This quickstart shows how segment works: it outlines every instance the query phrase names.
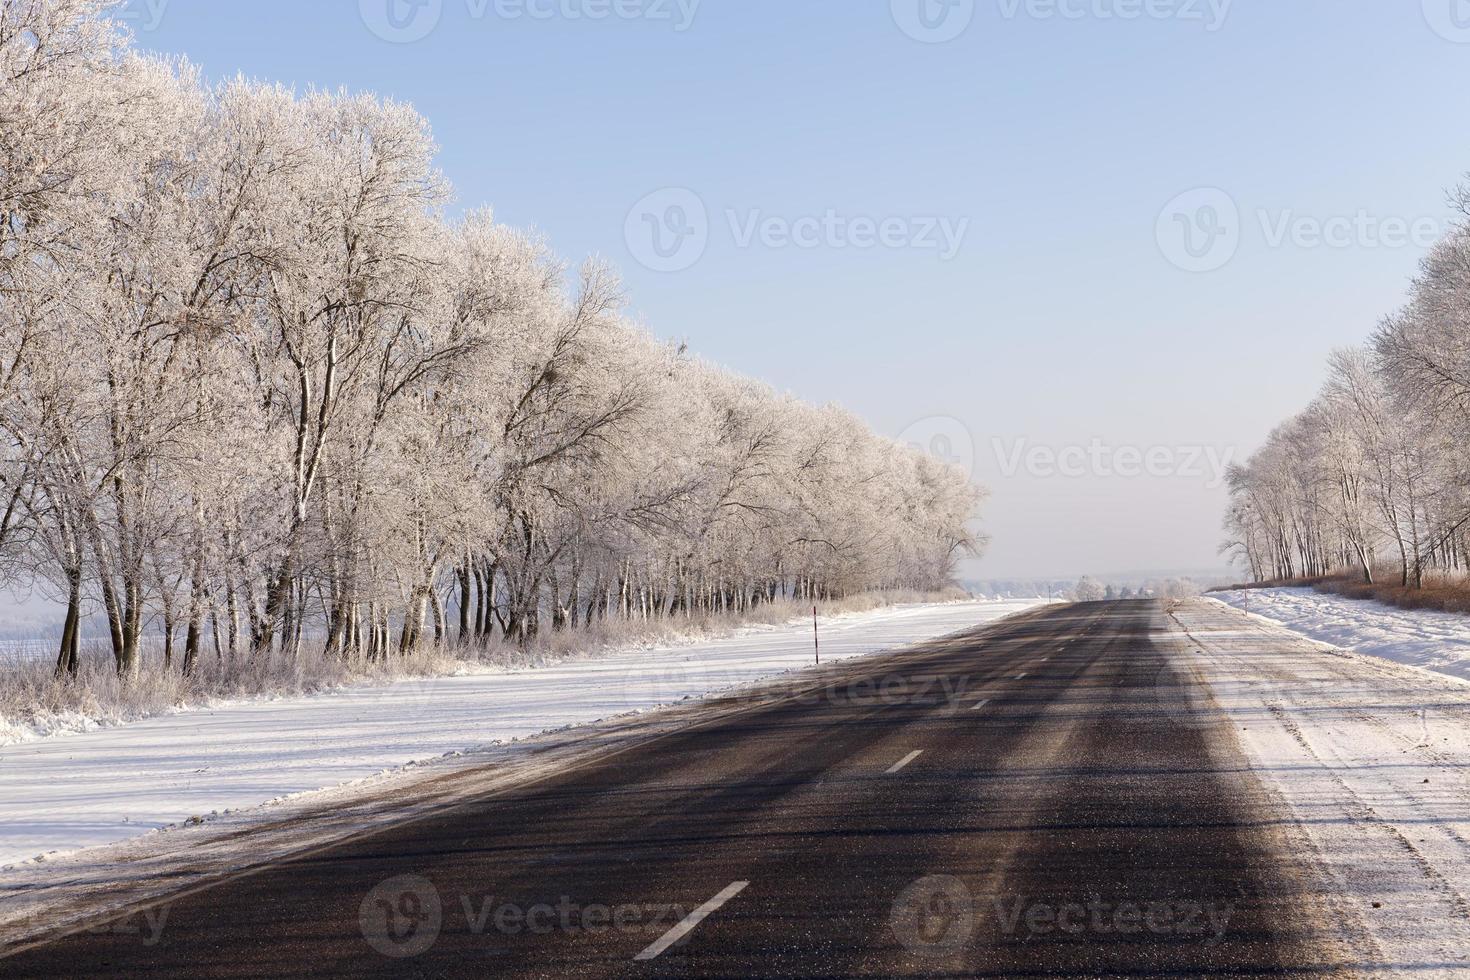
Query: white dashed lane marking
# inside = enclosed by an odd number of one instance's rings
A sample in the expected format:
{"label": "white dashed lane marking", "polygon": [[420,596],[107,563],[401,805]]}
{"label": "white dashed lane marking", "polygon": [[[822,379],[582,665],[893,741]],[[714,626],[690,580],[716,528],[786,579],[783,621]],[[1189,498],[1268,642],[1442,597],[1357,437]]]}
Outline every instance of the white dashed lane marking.
{"label": "white dashed lane marking", "polygon": [[646,961],[654,959],[694,930],[703,920],[737,895],[749,885],[749,881],[736,881],[693,911],[679,923],[635,957],[635,961]]}
{"label": "white dashed lane marking", "polygon": [[886,774],[893,774],[898,772],[922,754],[922,750],[915,750],[896,763],[886,771]]}

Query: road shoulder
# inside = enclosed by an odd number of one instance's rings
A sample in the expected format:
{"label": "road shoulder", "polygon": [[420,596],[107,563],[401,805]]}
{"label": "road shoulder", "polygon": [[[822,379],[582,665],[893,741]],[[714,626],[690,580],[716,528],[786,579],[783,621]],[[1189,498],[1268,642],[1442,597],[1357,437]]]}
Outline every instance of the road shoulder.
{"label": "road shoulder", "polygon": [[1317,863],[1330,894],[1320,896],[1337,943],[1367,976],[1463,976],[1470,967],[1470,904],[1465,897],[1470,876],[1470,690],[1462,683],[1420,670],[1325,646],[1210,600],[1194,599],[1173,605],[1171,615],[1188,640],[1193,667],[1233,725],[1242,749],[1264,784],[1280,798],[1295,823],[1282,831],[1298,839],[1293,851]]}

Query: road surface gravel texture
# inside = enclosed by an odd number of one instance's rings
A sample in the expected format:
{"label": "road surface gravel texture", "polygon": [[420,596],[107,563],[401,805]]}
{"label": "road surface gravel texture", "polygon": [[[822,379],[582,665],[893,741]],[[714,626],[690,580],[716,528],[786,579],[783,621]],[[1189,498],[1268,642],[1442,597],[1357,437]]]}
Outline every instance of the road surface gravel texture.
{"label": "road surface gravel texture", "polygon": [[967,634],[837,666],[805,689],[735,695],[710,708],[710,718],[507,791],[485,795],[136,908],[110,921],[15,949],[0,965],[6,977],[396,977],[1272,976],[1336,974],[1353,955],[1317,857],[1278,793],[1266,786],[1242,751],[1237,722],[1215,702],[1196,662],[1197,646],[1161,602],[1139,601],[1044,607]]}

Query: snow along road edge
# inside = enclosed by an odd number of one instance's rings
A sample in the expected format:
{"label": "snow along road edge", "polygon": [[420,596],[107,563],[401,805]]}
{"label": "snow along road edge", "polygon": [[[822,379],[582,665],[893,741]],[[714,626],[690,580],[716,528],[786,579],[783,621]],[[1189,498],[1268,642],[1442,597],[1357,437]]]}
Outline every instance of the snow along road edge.
{"label": "snow along road edge", "polygon": [[1304,862],[1316,863],[1337,892],[1328,899],[1339,909],[1339,939],[1366,976],[1464,977],[1470,968],[1470,788],[1470,688],[1453,678],[1324,645],[1211,599],[1191,599],[1172,606],[1173,619],[1189,639],[1196,672],[1237,727],[1240,744],[1265,783],[1278,792],[1295,817]]}
{"label": "snow along road edge", "polygon": [[1350,598],[1307,588],[1290,587],[1223,591],[1209,597],[1332,647],[1346,649],[1453,677],[1470,683],[1470,616],[1429,610],[1408,610],[1377,601]]}
{"label": "snow along road edge", "polygon": [[814,669],[791,670],[769,680],[655,710],[566,727],[509,745],[487,746],[472,752],[454,754],[319,791],[306,793],[108,845],[83,849],[56,859],[8,867],[0,881],[0,957],[42,936],[108,923],[124,911],[158,903],[182,891],[205,887],[224,876],[243,873],[396,824],[424,818],[469,799],[505,792],[627,750],[664,735],[819,687],[855,656],[886,656],[895,669],[930,644],[1038,610],[1045,602],[987,603],[992,614],[915,642],[896,643],[871,653],[850,655]]}

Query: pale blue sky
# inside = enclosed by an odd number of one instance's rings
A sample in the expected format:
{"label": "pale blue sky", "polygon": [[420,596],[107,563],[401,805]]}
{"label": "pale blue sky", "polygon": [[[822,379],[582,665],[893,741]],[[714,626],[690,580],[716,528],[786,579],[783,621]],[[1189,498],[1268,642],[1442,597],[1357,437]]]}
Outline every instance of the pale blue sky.
{"label": "pale blue sky", "polygon": [[[687,338],[694,351],[814,401],[840,401],[883,431],[974,439],[978,477],[995,491],[984,521],[995,546],[974,572],[989,577],[1213,566],[1224,496],[1189,447],[1244,454],[1315,392],[1329,350],[1359,341],[1399,302],[1423,248],[1374,245],[1395,220],[1447,219],[1446,192],[1470,166],[1464,115],[1470,41],[1449,0],[1235,0],[1076,0],[976,0],[967,28],[948,43],[924,43],[904,33],[920,0],[701,0],[687,24],[679,0],[439,0],[397,10],[412,43],[389,43],[384,0],[136,0],[130,10],[142,47],[190,56],[213,78],[241,73],[298,84],[368,90],[411,102],[431,120],[461,207],[491,204],[504,222],[541,229],[564,256],[605,255],[624,270],[635,312],[659,335]],[[706,248],[687,269],[650,270],[635,204],[666,187],[692,190],[710,218]],[[966,231],[952,259],[929,247],[851,247],[855,235],[820,236],[812,249],[741,234],[751,217],[777,219],[775,231],[830,211],[845,219],[900,220],[892,245],[922,238],[929,218]],[[1019,439],[1027,447],[1170,447],[1184,475],[1128,478],[1099,472],[1121,461],[1088,451],[1083,476],[1052,475],[1044,459],[1010,473]],[[1197,235],[1223,220],[1225,249],[1204,257],[1213,272],[1188,272],[1166,203],[1196,188],[1221,188],[1238,214],[1192,210],[1221,196],[1185,198]],[[1311,245],[1313,222],[1365,214],[1344,248]],[[1290,217],[1296,243],[1272,245],[1273,227]],[[962,27],[969,0],[960,4],[939,30]],[[1120,19],[1131,8],[1166,16]],[[551,17],[512,16],[529,5]],[[584,17],[600,8],[635,16]]]}

